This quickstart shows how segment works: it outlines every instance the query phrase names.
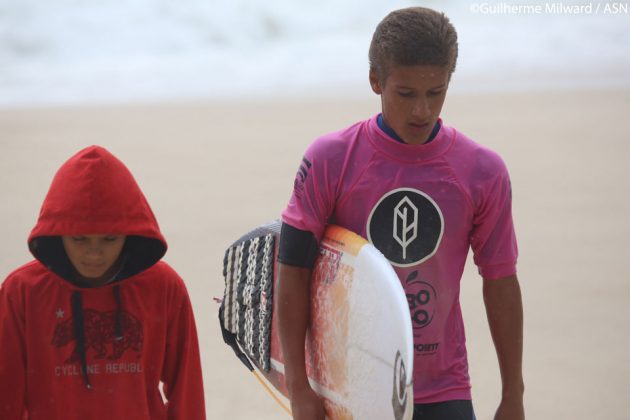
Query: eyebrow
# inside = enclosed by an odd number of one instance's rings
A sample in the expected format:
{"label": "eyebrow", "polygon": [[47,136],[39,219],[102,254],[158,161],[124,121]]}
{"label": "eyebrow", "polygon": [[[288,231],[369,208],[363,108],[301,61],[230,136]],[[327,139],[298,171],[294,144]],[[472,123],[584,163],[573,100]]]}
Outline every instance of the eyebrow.
{"label": "eyebrow", "polygon": [[[397,85],[396,88],[398,89],[417,90],[417,88],[404,85]],[[446,84],[441,84],[441,85],[428,88],[427,90],[433,90],[442,89],[446,87],[448,85]]]}

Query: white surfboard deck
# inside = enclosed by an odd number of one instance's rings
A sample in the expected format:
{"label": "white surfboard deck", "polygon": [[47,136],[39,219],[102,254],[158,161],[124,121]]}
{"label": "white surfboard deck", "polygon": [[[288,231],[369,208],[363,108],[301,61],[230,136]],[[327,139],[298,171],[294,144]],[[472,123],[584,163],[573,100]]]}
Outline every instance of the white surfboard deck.
{"label": "white surfboard deck", "polygon": [[[364,420],[411,419],[413,414],[413,333],[407,300],[399,280],[387,259],[373,246],[361,237],[346,229],[332,225],[327,227],[320,245],[320,253],[313,271],[311,286],[311,319],[306,342],[307,371],[311,385],[324,401],[328,418],[335,420],[347,419]],[[284,361],[278,335],[277,318],[274,304],[271,329],[270,370],[260,370],[268,381],[286,397],[287,391],[284,381]],[[276,251],[279,240],[275,240]]]}

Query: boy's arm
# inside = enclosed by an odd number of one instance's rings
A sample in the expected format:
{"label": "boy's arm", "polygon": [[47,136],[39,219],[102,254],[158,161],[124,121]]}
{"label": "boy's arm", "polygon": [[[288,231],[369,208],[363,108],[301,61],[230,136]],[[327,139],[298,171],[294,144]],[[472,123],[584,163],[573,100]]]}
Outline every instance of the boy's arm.
{"label": "boy's arm", "polygon": [[17,293],[17,288],[5,281],[0,287],[0,418],[4,420],[22,420],[25,409],[26,378],[24,338],[24,317],[18,309],[20,299]]}
{"label": "boy's arm", "polygon": [[494,280],[484,279],[483,286],[483,295],[491,334],[493,339],[497,354],[502,382],[502,398],[494,418],[496,420],[525,420],[523,399],[524,385],[522,371],[523,337],[523,308],[520,288],[518,278],[514,275]]}
{"label": "boy's arm", "polygon": [[167,401],[167,420],[206,420],[205,411],[203,383],[198,341],[193,311],[189,298],[182,280],[178,279],[180,283],[179,288],[174,294],[172,309],[167,315],[170,320],[167,333],[165,357],[162,375],[162,380],[164,384],[164,391]]}
{"label": "boy's arm", "polygon": [[305,362],[305,342],[310,310],[310,284],[311,270],[307,268],[297,267],[279,263],[279,275],[276,299],[278,314],[279,335],[285,361],[285,379],[289,394],[293,418],[297,420],[324,420],[325,414],[323,403],[316,393],[311,388],[307,378]]}

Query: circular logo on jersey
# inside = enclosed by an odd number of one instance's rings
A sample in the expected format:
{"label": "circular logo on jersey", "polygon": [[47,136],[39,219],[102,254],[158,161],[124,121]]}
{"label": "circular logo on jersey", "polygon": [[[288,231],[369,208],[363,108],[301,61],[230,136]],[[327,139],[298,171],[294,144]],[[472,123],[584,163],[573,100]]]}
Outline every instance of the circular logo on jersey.
{"label": "circular logo on jersey", "polygon": [[408,188],[401,188],[389,192],[383,196],[373,208],[367,223],[368,240],[395,266],[406,267],[421,263],[430,258],[436,251],[442,238],[443,230],[443,217],[440,208],[429,196],[419,190]]}
{"label": "circular logo on jersey", "polygon": [[414,337],[421,336],[421,330],[432,322],[436,311],[437,303],[437,294],[435,288],[427,282],[417,279],[408,280],[405,291],[411,315]]}

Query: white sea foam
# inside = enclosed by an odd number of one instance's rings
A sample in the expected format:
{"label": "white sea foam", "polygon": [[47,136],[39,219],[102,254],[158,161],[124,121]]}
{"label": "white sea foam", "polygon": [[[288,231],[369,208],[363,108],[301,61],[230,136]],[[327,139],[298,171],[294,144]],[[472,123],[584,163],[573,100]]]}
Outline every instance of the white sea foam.
{"label": "white sea foam", "polygon": [[[274,96],[358,94],[367,90],[367,50],[374,27],[389,10],[421,3],[399,0],[222,0],[0,0],[0,106],[135,101],[187,98],[259,98]],[[464,0],[433,0],[421,4],[445,11],[451,18],[460,35],[460,59],[452,88],[458,90],[519,89],[630,85],[630,15],[623,13],[573,13],[511,14],[501,10],[508,2],[471,2]],[[539,1],[524,2],[520,4],[553,4]],[[591,3],[577,1],[566,5]]]}

